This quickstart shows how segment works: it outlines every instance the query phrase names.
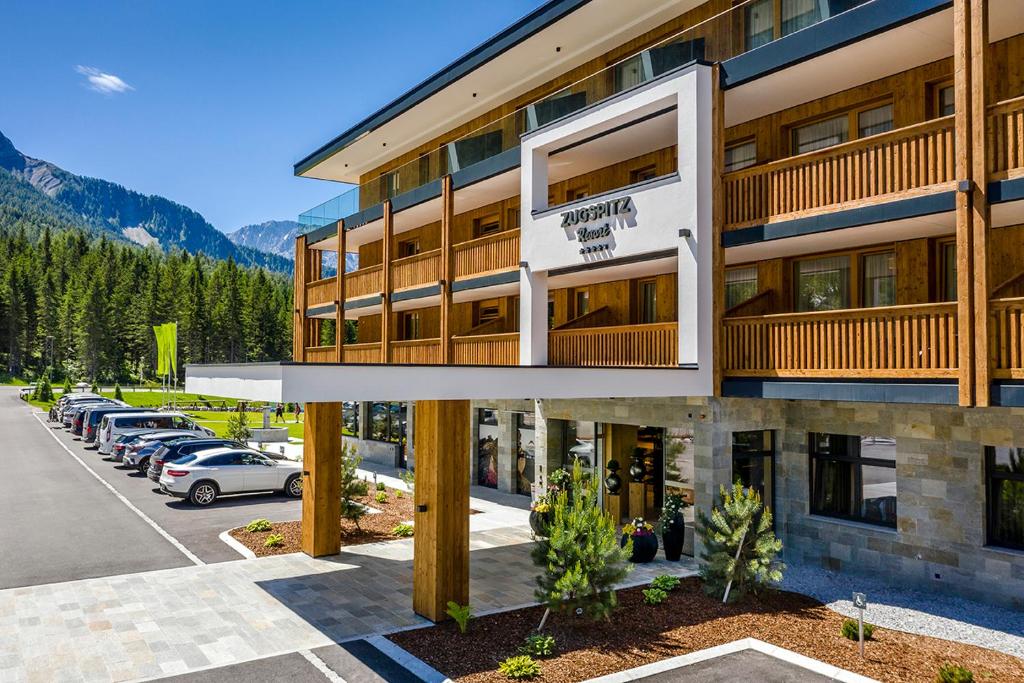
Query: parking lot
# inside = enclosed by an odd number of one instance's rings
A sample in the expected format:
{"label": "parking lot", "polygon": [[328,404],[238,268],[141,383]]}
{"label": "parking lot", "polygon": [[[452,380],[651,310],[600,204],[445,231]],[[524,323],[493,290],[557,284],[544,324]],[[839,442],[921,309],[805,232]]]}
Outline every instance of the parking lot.
{"label": "parking lot", "polygon": [[223,531],[261,517],[276,521],[299,518],[301,501],[274,494],[257,494],[222,498],[210,507],[198,508],[160,493],[156,485],[143,475],[110,462],[63,429],[46,422],[46,416],[19,399],[15,387],[0,387],[0,426],[6,446],[2,449],[8,476],[7,489],[0,499],[0,512],[7,523],[0,527],[0,548],[19,548],[19,553],[0,553],[0,589],[240,559],[240,555],[218,538]]}

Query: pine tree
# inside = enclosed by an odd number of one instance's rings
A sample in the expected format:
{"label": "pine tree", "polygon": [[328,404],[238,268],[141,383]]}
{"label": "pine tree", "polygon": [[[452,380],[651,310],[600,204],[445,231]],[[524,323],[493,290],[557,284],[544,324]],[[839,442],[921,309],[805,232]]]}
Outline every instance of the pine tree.
{"label": "pine tree", "polygon": [[123,395],[121,387],[119,383],[116,383],[114,389],[114,398],[119,401],[123,401]]}
{"label": "pine tree", "polygon": [[239,443],[244,444],[248,441],[251,436],[251,431],[248,425],[247,416],[244,409],[244,403],[239,403],[237,410],[232,412],[228,417],[226,429],[226,434],[228,438]]}
{"label": "pine tree", "polygon": [[65,380],[63,387],[63,395],[70,395],[73,391],[69,375],[68,377],[66,375]]}
{"label": "pine tree", "polygon": [[591,618],[607,618],[618,602],[613,587],[633,569],[629,561],[631,546],[620,547],[620,538],[614,519],[599,505],[597,484],[592,477],[585,476],[578,461],[574,464],[569,491],[565,487],[553,497],[548,538],[538,538],[532,553],[533,562],[542,570],[537,579],[538,588],[535,592],[537,599],[553,611],[582,609]]}
{"label": "pine tree", "polygon": [[710,518],[699,509],[697,531],[705,545],[701,557],[704,561],[700,569],[706,593],[723,597],[727,586],[732,579],[729,600],[739,599],[747,592],[757,592],[769,584],[780,582],[785,566],[776,559],[783,546],[772,530],[772,512],[763,505],[759,494],[752,489],[746,489],[737,481],[730,492],[722,485],[719,496],[721,502],[712,509]]}
{"label": "pine tree", "polygon": [[342,448],[341,463],[341,492],[342,498],[341,513],[342,517],[353,522],[357,529],[360,529],[359,521],[366,512],[366,508],[354,499],[360,496],[366,495],[368,486],[366,482],[360,479],[357,474],[357,468],[362,459],[357,456],[354,448],[350,445],[344,444]]}

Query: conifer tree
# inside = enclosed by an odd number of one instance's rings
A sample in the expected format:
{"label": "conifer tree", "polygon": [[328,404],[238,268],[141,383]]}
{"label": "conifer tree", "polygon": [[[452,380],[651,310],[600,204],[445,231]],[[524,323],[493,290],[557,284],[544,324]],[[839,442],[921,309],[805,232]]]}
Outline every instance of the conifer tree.
{"label": "conifer tree", "polygon": [[592,477],[585,476],[578,461],[574,465],[570,485],[556,493],[551,502],[551,521],[547,538],[538,538],[532,553],[533,563],[540,568],[535,596],[552,611],[581,609],[592,618],[607,618],[618,602],[613,586],[625,578],[632,568],[628,561],[631,554],[631,544],[620,548],[620,537],[614,520],[598,503],[598,485]]}
{"label": "conifer tree", "polygon": [[729,491],[722,485],[719,495],[719,504],[714,507],[709,518],[701,509],[697,511],[698,522],[696,529],[705,545],[700,557],[704,560],[700,570],[706,592],[717,597],[725,595],[726,587],[732,582],[728,597],[731,601],[738,599],[748,592],[757,592],[768,585],[781,580],[784,565],[776,559],[783,546],[772,530],[772,512],[763,505],[759,494],[752,489],[745,489],[738,480]]}
{"label": "conifer tree", "polygon": [[367,483],[358,478],[357,471],[361,458],[357,456],[354,447],[346,444],[342,446],[341,465],[341,492],[342,498],[341,513],[342,517],[353,522],[358,530],[360,529],[359,521],[366,512],[366,508],[354,499],[367,493]]}

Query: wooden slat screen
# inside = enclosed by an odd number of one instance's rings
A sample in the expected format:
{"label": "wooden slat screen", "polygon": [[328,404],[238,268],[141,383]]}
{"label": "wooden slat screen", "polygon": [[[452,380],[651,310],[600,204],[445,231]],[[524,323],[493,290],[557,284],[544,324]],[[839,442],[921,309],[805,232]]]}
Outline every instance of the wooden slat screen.
{"label": "wooden slat screen", "polygon": [[997,180],[1006,178],[1012,171],[1024,168],[1024,96],[993,105],[989,109],[987,125],[988,145],[990,149],[989,170]]}
{"label": "wooden slat screen", "polygon": [[520,230],[516,229],[502,232],[454,245],[455,277],[457,278],[491,272],[518,268],[520,260]]}
{"label": "wooden slat screen", "polygon": [[335,302],[336,287],[337,277],[330,277],[311,282],[306,285],[306,308]]}
{"label": "wooden slat screen", "polygon": [[990,353],[993,377],[999,379],[1024,379],[1024,298],[1015,298],[1011,299],[998,299],[990,302]]}
{"label": "wooden slat screen", "polygon": [[391,344],[391,364],[439,364],[441,360],[440,339],[424,339],[420,340],[394,341]]}
{"label": "wooden slat screen", "polygon": [[343,362],[348,363],[380,363],[381,359],[381,346],[380,342],[369,342],[371,343],[345,344],[343,347]]}
{"label": "wooden slat screen", "polygon": [[380,264],[359,269],[345,274],[345,289],[346,299],[353,299],[374,294],[381,292],[383,284],[382,273],[382,267]]}
{"label": "wooden slat screen", "polygon": [[436,284],[441,278],[440,270],[441,262],[441,254],[440,249],[436,249],[393,261],[392,268],[392,286],[394,290],[398,290],[426,284]]}
{"label": "wooden slat screen", "polygon": [[336,362],[336,346],[327,346],[307,347],[305,350],[305,362],[328,363]]}
{"label": "wooden slat screen", "polygon": [[452,354],[453,362],[458,365],[490,365],[513,366],[519,364],[519,333],[502,333],[452,338]]}

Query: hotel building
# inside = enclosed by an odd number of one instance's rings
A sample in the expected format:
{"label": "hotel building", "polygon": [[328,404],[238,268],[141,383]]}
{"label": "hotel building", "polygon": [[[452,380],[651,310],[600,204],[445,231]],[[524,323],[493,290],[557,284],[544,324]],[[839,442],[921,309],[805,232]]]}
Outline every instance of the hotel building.
{"label": "hotel building", "polygon": [[[710,509],[720,485],[738,480],[760,491],[773,512],[787,563],[808,563],[851,574],[883,574],[900,583],[1024,608],[1024,4],[1016,0],[551,0],[296,163],[295,175],[351,183],[357,187],[303,214],[296,248],[293,364],[189,368],[190,390],[308,403],[304,519],[313,555],[338,551],[324,516],[341,420],[366,458],[417,468],[417,556],[455,556],[455,563],[417,580],[418,612],[437,618],[438,599],[459,595],[469,559],[462,517],[469,482],[535,496],[551,471],[578,461],[604,481],[614,471],[622,486],[602,486],[602,505],[619,518],[656,517],[665,495],[678,492],[697,508]],[[332,276],[323,265],[324,252],[358,255],[358,267]]]}

